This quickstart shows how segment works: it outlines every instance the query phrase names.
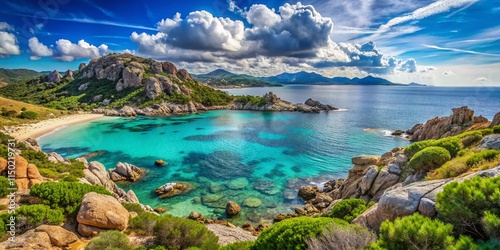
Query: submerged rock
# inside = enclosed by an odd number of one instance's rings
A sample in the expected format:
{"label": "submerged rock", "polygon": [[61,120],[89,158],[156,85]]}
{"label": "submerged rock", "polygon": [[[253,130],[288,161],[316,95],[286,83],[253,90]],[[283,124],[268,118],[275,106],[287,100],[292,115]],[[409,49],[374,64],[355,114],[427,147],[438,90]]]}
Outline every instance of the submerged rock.
{"label": "submerged rock", "polygon": [[262,205],[262,201],[259,199],[255,197],[249,197],[251,198],[246,198],[243,203],[246,207],[254,208],[258,207]]}
{"label": "submerged rock", "polygon": [[232,216],[239,214],[241,210],[240,206],[236,203],[232,201],[229,201],[226,206],[226,207],[225,211],[227,215]]}
{"label": "submerged rock", "polygon": [[227,184],[228,189],[229,188],[235,190],[243,189],[249,185],[249,182],[247,178],[242,177],[240,178],[235,179],[231,181]]}
{"label": "submerged rock", "polygon": [[160,159],[156,160],[155,159],[154,165],[158,166],[162,166],[166,165],[166,162],[164,160]]}
{"label": "submerged rock", "polygon": [[171,182],[172,183],[167,183],[161,186],[155,190],[155,193],[161,198],[167,198],[184,194],[188,192],[193,188],[187,184]]}

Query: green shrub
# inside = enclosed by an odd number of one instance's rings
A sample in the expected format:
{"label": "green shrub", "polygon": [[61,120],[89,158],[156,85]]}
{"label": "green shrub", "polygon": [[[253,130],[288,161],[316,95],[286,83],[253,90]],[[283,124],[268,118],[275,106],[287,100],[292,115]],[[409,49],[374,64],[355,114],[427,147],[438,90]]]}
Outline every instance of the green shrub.
{"label": "green shrub", "polygon": [[[83,169],[85,169],[84,163],[76,161],[71,161],[71,164],[66,164],[60,162],[56,163],[48,161],[48,157],[44,153],[40,151],[28,150],[24,150],[21,154],[27,161],[35,165],[36,165],[41,175],[48,178],[56,179],[60,179],[65,178],[65,182],[66,181],[76,182],[78,178],[84,177]],[[68,173],[71,177],[68,177]]]}
{"label": "green shrub", "polygon": [[64,219],[64,215],[60,209],[52,209],[48,206],[41,204],[37,204],[33,205],[25,205],[21,206],[15,211],[17,224],[16,230],[23,232],[34,228],[40,225],[45,224],[58,225],[62,223]]}
{"label": "green shrub", "polygon": [[214,233],[207,229],[204,225],[192,220],[165,215],[160,217],[157,221],[154,227],[155,239],[156,244],[175,249],[185,249],[191,247],[198,247],[205,250],[219,249],[218,238]]}
{"label": "green shrub", "polygon": [[44,204],[49,205],[54,209],[61,208],[72,216],[75,216],[81,204],[82,199],[85,194],[91,192],[95,192],[101,194],[111,195],[111,193],[101,186],[97,186],[86,184],[81,183],[59,182],[44,182],[40,184],[33,185],[30,190],[30,195],[38,196],[43,199]]}
{"label": "green shrub", "polygon": [[326,228],[335,224],[342,225],[347,225],[348,223],[342,220],[323,217],[318,218],[304,217],[296,217],[294,218],[286,219],[274,224],[262,232],[255,243],[253,249],[256,250],[279,249],[306,249],[306,241],[311,238],[319,236]]}
{"label": "green shrub", "polygon": [[120,232],[112,230],[113,231],[106,231],[99,234],[96,238],[92,239],[89,243],[85,248],[85,250],[130,250],[134,249],[134,248],[129,241],[126,235]]}
{"label": "green shrub", "polygon": [[350,199],[345,199],[334,205],[331,212],[328,215],[329,217],[334,218],[338,218],[346,221],[350,223],[353,220],[358,216],[367,210],[366,202],[364,200],[356,198],[348,198]]}
{"label": "green shrub", "polygon": [[9,141],[9,140],[14,139],[13,137],[4,133],[0,132],[0,144],[3,145],[7,146],[7,145]]}
{"label": "green shrub", "polygon": [[480,130],[483,136],[489,135],[495,133],[493,128],[488,128]]}
{"label": "green shrub", "polygon": [[476,153],[467,159],[466,164],[470,167],[485,161],[490,161],[496,158],[496,156],[500,154],[500,150],[495,150],[491,149],[489,150],[484,150]]}
{"label": "green shrub", "polygon": [[397,218],[394,222],[384,221],[381,225],[378,241],[371,246],[372,249],[413,249],[417,250],[422,249],[445,249],[454,245],[455,241],[454,237],[450,235],[453,229],[452,225],[444,223],[438,220],[434,220],[415,213],[413,215],[401,218]]}
{"label": "green shrub", "polygon": [[432,146],[445,148],[449,152],[451,157],[455,157],[462,148],[463,147],[460,136],[454,136],[452,137],[448,137],[437,140],[428,140],[424,141],[416,142],[405,148],[405,154],[411,159],[415,154],[424,149]]}
{"label": "green shrub", "polygon": [[450,153],[445,149],[441,147],[430,146],[416,153],[411,159],[408,164],[409,167],[415,170],[429,171],[438,168],[451,159]]}
{"label": "green shrub", "polygon": [[28,162],[37,161],[48,161],[48,158],[46,154],[41,151],[37,151],[33,150],[29,149],[31,150],[26,150],[22,151],[21,156],[23,156]]}
{"label": "green shrub", "polygon": [[478,249],[483,250],[496,250],[500,249],[500,239],[492,239],[486,242],[479,241]]}
{"label": "green shrub", "polygon": [[10,223],[10,218],[12,215],[7,212],[3,212],[5,213],[0,213],[0,239],[4,236],[7,231],[9,230],[7,224]]}
{"label": "green shrub", "polygon": [[136,212],[138,215],[144,212],[139,204],[135,203],[122,203],[122,204],[127,211],[132,212]]}
{"label": "green shrub", "polygon": [[240,242],[235,242],[231,244],[226,245],[220,248],[220,250],[251,250],[255,243],[254,241],[242,241]]}
{"label": "green shrub", "polygon": [[26,119],[28,119],[33,120],[38,118],[38,113],[33,111],[26,111],[22,112],[19,116],[19,118]]}
{"label": "green shrub", "polygon": [[[482,178],[477,176],[471,179],[465,180],[462,183],[452,182],[445,186],[442,192],[438,193],[437,198],[436,207],[442,220],[453,225],[457,233],[470,235],[477,239],[487,240],[490,236],[487,231],[482,222],[487,211],[498,215],[500,212],[500,177],[490,178],[484,177]],[[491,221],[491,217],[486,216],[485,220]]]}
{"label": "green shrub", "polygon": [[[483,137],[481,133],[479,132],[480,133],[471,134],[462,138],[461,141],[465,148],[466,147],[472,146],[480,141]],[[460,154],[460,151],[459,152]]]}
{"label": "green shrub", "polygon": [[154,226],[155,228],[157,222],[160,218],[161,217],[157,215],[152,213],[144,212],[142,213],[138,213],[139,215],[138,216],[131,219],[130,218],[128,229],[129,230],[133,231],[136,235],[153,235],[154,233]]}
{"label": "green shrub", "polygon": [[[7,196],[11,191],[8,190],[8,188],[11,188],[10,183],[8,179],[9,178],[3,177],[5,176],[0,176],[0,198],[3,198]],[[11,187],[14,188],[16,187]]]}
{"label": "green shrub", "polygon": [[497,133],[495,134],[500,133],[500,125],[497,125],[493,127],[493,133]]}
{"label": "green shrub", "polygon": [[333,225],[323,231],[320,236],[313,238],[307,239],[307,250],[340,250],[363,249],[369,244],[377,240],[377,236],[366,228],[358,225]]}
{"label": "green shrub", "polygon": [[486,231],[490,237],[500,238],[500,216],[493,213],[489,211],[485,211],[484,215],[482,219],[482,223]]}

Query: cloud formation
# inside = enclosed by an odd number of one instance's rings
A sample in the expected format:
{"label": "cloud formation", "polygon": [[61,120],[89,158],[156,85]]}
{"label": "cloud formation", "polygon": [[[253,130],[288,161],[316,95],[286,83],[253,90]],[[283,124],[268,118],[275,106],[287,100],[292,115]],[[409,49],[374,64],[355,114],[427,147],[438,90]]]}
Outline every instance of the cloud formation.
{"label": "cloud formation", "polygon": [[14,34],[8,32],[2,31],[0,31],[0,58],[4,58],[9,57],[12,55],[19,55],[21,52],[16,38]]}
{"label": "cloud formation", "polygon": [[68,40],[64,39],[59,39],[56,43],[56,49],[54,55],[54,60],[65,61],[73,61],[77,59],[88,58],[92,59],[97,58],[104,54],[108,52],[108,45],[103,44],[97,47],[86,42],[82,39],[75,44]]}
{"label": "cloud formation", "polygon": [[[215,17],[207,11],[196,11],[189,13],[184,19],[179,12],[171,18],[163,19],[157,23],[158,32],[154,34],[132,32],[130,39],[137,44],[137,53],[155,58],[187,63],[206,62],[222,65],[241,65],[244,69],[252,68],[256,65],[262,66],[263,58],[269,59],[277,66],[291,70],[316,67],[324,68],[333,67],[354,67],[367,73],[386,74],[391,74],[398,71],[409,73],[419,72],[420,68],[414,59],[405,60],[382,54],[373,42],[367,42],[359,44],[349,43],[334,43],[331,37],[334,27],[332,20],[327,17],[323,17],[312,5],[294,4],[285,4],[277,10],[269,8],[262,4],[255,4],[247,9],[236,9],[236,5],[231,5],[232,1],[228,1],[230,7],[235,11],[239,10],[246,20],[247,28],[242,21],[219,17]],[[261,74],[265,74],[268,68],[263,66]]]}
{"label": "cloud formation", "polygon": [[52,56],[53,55],[53,51],[47,46],[40,42],[39,41],[37,37],[34,37],[29,39],[28,44],[31,54],[30,60],[38,60],[42,57]]}

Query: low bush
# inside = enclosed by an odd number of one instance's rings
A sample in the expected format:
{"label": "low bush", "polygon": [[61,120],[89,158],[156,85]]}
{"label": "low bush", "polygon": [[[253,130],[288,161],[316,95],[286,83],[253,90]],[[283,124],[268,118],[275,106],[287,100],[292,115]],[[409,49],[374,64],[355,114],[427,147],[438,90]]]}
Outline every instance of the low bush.
{"label": "low bush", "polygon": [[11,188],[10,183],[8,179],[9,178],[3,177],[5,176],[0,176],[0,198],[3,198],[7,196],[11,192],[7,189],[10,188]]}
{"label": "low bush", "polygon": [[240,242],[235,242],[231,244],[226,245],[221,247],[220,250],[251,250],[255,243],[254,241],[242,241]]}
{"label": "low bush", "polygon": [[500,214],[498,215],[493,213],[489,211],[485,211],[484,215],[482,219],[482,223],[487,233],[490,237],[499,238],[500,240]]}
{"label": "low bush", "polygon": [[85,248],[85,250],[130,250],[134,249],[134,248],[128,239],[126,235],[120,232],[111,230],[113,231],[106,231],[99,234],[96,238],[92,239],[89,243]]}
{"label": "low bush", "polygon": [[[442,192],[438,193],[437,198],[436,207],[441,219],[445,222],[450,223],[454,226],[456,232],[460,234],[466,234],[472,236],[477,239],[487,240],[492,236],[488,232],[488,226],[495,226],[495,219],[488,215],[491,213],[497,215],[500,213],[500,183],[500,177],[491,178],[485,177],[479,177],[477,176],[471,179],[465,180],[462,183],[452,182],[445,186]],[[488,222],[486,225],[482,222]]]}
{"label": "low bush", "polygon": [[497,125],[493,127],[493,133],[500,133],[500,125]]}
{"label": "low bush", "polygon": [[451,137],[448,137],[437,140],[428,140],[424,141],[416,142],[405,148],[405,154],[411,159],[415,154],[424,149],[432,146],[445,148],[449,152],[451,157],[455,157],[460,150],[461,150],[463,146],[461,140],[462,138],[459,136],[455,136]]}
{"label": "low bush", "polygon": [[215,234],[206,228],[206,226],[197,222],[192,220],[167,215],[159,217],[154,227],[155,237],[155,243],[166,247],[170,247],[174,249],[186,249],[192,247],[198,247],[205,250],[215,250],[219,249],[218,238]]}
{"label": "low bush", "polygon": [[91,192],[95,192],[101,194],[111,195],[111,193],[101,186],[97,186],[86,184],[81,183],[59,182],[45,182],[33,185],[30,190],[30,195],[38,196],[43,199],[44,204],[48,205],[55,209],[61,208],[62,209],[73,217],[77,215],[76,214],[81,204],[82,199],[85,194]]}
{"label": "low bush", "polygon": [[[40,151],[30,150],[24,150],[21,154],[27,161],[35,165],[36,165],[41,175],[48,178],[57,179],[63,179],[66,181],[77,182],[79,178],[84,177],[83,169],[85,169],[84,163],[76,161],[71,161],[71,164],[59,163],[50,162],[47,157],[44,153]],[[71,177],[68,177],[68,173]]]}
{"label": "low bush", "polygon": [[370,246],[370,249],[406,249],[410,250],[431,249],[448,249],[451,247],[455,246],[456,240],[451,234],[453,229],[452,225],[444,223],[438,220],[434,220],[416,213],[410,216],[399,218],[392,222],[388,221],[384,221],[381,225],[378,241]]}
{"label": "low bush", "polygon": [[490,149],[491,150],[486,150],[480,151],[471,156],[467,159],[466,164],[470,167],[474,166],[482,162],[486,161],[490,161],[494,159],[500,154],[500,150],[496,150]]}
{"label": "low bush", "polygon": [[[137,213],[140,214],[136,217],[132,218],[129,222],[128,230],[132,231],[133,232],[137,235],[153,235],[154,233],[154,227],[155,227],[158,220],[161,217],[152,213],[143,212],[141,213]],[[128,211],[132,211],[128,209],[130,208],[125,207]]]}
{"label": "low bush", "polygon": [[409,167],[417,171],[429,171],[438,168],[451,159],[450,153],[445,148],[432,146],[424,149],[416,153],[411,159],[408,164]]}
{"label": "low bush", "polygon": [[465,173],[471,169],[468,165],[467,167],[466,160],[475,153],[471,150],[464,149],[459,152],[457,156],[444,164],[440,167],[428,173],[427,178],[432,180],[448,178],[460,176],[461,174]]}
{"label": "low bush", "polygon": [[60,209],[51,209],[51,207],[41,204],[36,204],[34,205],[24,205],[19,207],[15,212],[17,225],[16,224],[16,229],[20,232],[24,232],[31,229],[43,224],[58,225],[62,223],[64,219],[64,215]]}
{"label": "low bush", "polygon": [[[472,146],[479,142],[483,137],[481,133],[479,132],[480,133],[476,133],[468,135],[462,138],[461,141],[465,148],[466,147]],[[460,151],[459,152],[460,154]]]}
{"label": "low bush", "polygon": [[348,223],[342,220],[323,217],[316,218],[306,217],[296,217],[294,218],[286,219],[274,224],[262,232],[256,241],[253,249],[257,250],[278,249],[306,249],[306,240],[319,236],[326,228],[335,224],[342,225],[348,225]]}
{"label": "low bush", "polygon": [[350,223],[353,220],[359,215],[366,211],[368,207],[367,206],[365,201],[361,199],[355,198],[348,198],[350,199],[345,199],[334,205],[331,212],[327,216],[333,218],[338,218],[346,221]]}
{"label": "low bush", "polygon": [[38,118],[38,113],[33,111],[26,111],[22,112],[19,116],[19,118],[26,119],[28,119],[33,120]]}
{"label": "low bush", "polygon": [[324,230],[318,237],[311,238],[306,241],[308,250],[342,250],[361,249],[365,248],[369,244],[374,242],[377,240],[377,236],[366,228],[356,225],[334,225]]}

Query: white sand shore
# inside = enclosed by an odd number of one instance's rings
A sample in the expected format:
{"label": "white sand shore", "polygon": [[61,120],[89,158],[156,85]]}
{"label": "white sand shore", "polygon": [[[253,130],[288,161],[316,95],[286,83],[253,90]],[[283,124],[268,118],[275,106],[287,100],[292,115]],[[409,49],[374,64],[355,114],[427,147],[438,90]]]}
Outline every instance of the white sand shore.
{"label": "white sand shore", "polygon": [[28,124],[15,127],[9,128],[9,134],[15,138],[20,141],[25,140],[28,138],[32,138],[35,139],[60,127],[77,124],[97,119],[104,116],[100,114],[82,113],[84,114],[77,114],[65,116],[60,117],[42,121],[34,124]]}

